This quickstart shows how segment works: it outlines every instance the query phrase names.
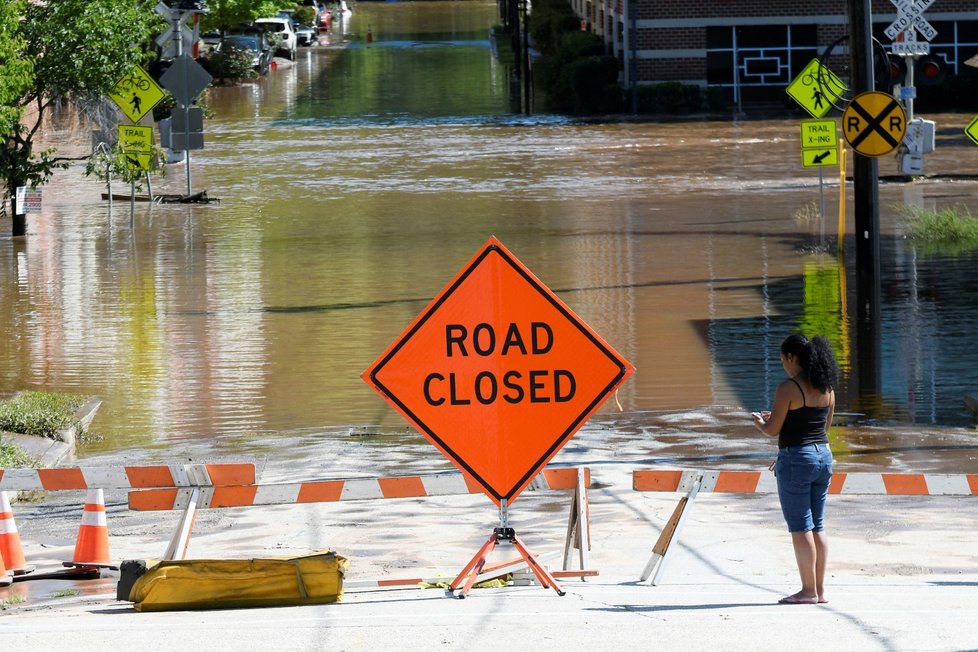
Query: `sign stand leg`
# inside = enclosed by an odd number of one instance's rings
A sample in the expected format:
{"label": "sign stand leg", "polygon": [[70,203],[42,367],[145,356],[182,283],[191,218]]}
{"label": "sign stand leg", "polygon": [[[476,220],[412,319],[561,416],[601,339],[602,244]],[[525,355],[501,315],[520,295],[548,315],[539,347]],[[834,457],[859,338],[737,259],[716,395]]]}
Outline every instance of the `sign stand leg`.
{"label": "sign stand leg", "polygon": [[[570,570],[572,549],[576,547],[579,551],[580,570],[588,569],[589,562],[590,539],[589,526],[589,510],[586,491],[585,470],[582,466],[578,471],[577,483],[568,521],[563,562],[563,571]],[[582,576],[582,580],[586,579]]]}
{"label": "sign stand leg", "polygon": [[199,487],[194,487],[187,505],[172,539],[169,544],[163,558],[164,561],[181,560],[186,557],[186,552],[196,514],[196,509],[201,495],[201,491]]}
{"label": "sign stand leg", "polygon": [[495,528],[490,537],[460,573],[452,582],[445,594],[452,597],[455,591],[462,587],[460,594],[453,596],[463,600],[468,594],[485,565],[488,556],[498,543],[511,543],[516,549],[537,578],[543,588],[553,588],[560,597],[566,594],[551,573],[541,565],[537,558],[517,536],[514,529],[508,526],[508,509],[505,499],[500,504],[500,526]]}
{"label": "sign stand leg", "polygon": [[679,533],[690,510],[688,509],[698,493],[704,477],[700,474],[685,497],[681,498],[674,511],[653,548],[653,553],[646,565],[640,577],[641,582],[646,581],[655,568],[655,574],[650,585],[656,585],[665,568],[671,543],[678,538]]}

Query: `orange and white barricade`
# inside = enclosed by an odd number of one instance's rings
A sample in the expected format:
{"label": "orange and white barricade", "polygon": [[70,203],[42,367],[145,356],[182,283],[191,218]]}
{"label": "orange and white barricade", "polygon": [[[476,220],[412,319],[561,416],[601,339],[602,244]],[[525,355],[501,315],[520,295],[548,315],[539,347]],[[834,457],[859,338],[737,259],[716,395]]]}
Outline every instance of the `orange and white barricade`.
{"label": "orange and white barricade", "polygon": [[[129,507],[133,510],[183,510],[183,515],[163,558],[168,560],[185,558],[196,509],[206,509],[385,499],[414,498],[482,493],[482,487],[459,472],[409,476],[311,480],[294,483],[251,484],[236,486],[185,487],[161,488],[129,491]],[[590,485],[589,468],[546,468],[527,486],[527,490],[574,490],[574,496],[568,520],[562,575],[583,577],[597,574],[587,569],[590,543],[587,489]],[[575,547],[579,552],[580,570],[569,570]],[[411,578],[406,580],[387,581],[387,585],[416,583],[421,580]]]}
{"label": "orange and white barricade", "polygon": [[[677,539],[694,500],[699,493],[732,493],[777,494],[777,486],[774,474],[768,471],[679,470],[640,469],[633,471],[633,491],[685,492],[653,547],[651,556],[641,574],[640,581],[646,581],[655,569],[651,584],[655,585],[661,577],[669,557],[670,545]],[[835,472],[829,486],[829,494],[858,495],[978,496],[978,474],[884,473],[851,473]]]}
{"label": "orange and white barricade", "polygon": [[[118,568],[110,562],[108,534],[103,489],[135,489],[159,487],[209,487],[230,484],[237,485],[256,482],[255,464],[251,463],[218,463],[214,464],[184,464],[143,466],[0,469],[0,552],[9,569],[14,571],[14,581],[66,576],[97,576],[99,568]],[[19,536],[6,493],[12,491],[86,491],[86,498],[72,561],[63,562],[70,570],[34,574],[24,559]]]}

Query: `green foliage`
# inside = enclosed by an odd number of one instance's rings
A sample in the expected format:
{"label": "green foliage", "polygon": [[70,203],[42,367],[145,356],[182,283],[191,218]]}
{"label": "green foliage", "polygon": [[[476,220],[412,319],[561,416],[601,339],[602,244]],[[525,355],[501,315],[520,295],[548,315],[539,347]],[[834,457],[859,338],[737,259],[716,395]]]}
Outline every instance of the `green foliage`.
{"label": "green foliage", "polygon": [[[56,169],[67,167],[67,159],[56,156],[56,150],[35,151],[34,138],[41,126],[47,108],[53,103],[77,98],[90,99],[105,95],[128,69],[150,57],[151,34],[162,30],[162,19],[152,11],[156,0],[63,0],[42,3],[17,1],[0,12],[0,52],[12,53],[12,58],[0,57],[0,73],[6,73],[12,59],[19,63],[10,81],[2,74],[0,101],[3,131],[8,147],[0,148],[0,177],[5,182],[7,194],[20,185],[36,187],[47,182]],[[11,123],[11,116],[19,116],[28,105],[35,107],[34,124]],[[14,6],[22,17],[12,30],[8,10]]]}
{"label": "green foliage", "polygon": [[312,25],[315,23],[316,15],[316,10],[310,6],[297,6],[291,15],[296,22],[301,24]]}
{"label": "green foliage", "polygon": [[218,30],[223,34],[244,24],[252,22],[257,18],[275,16],[283,3],[270,0],[207,0],[207,13],[202,16],[201,23],[202,31]]}
{"label": "green foliage", "polygon": [[18,101],[29,89],[33,80],[33,62],[19,58],[24,42],[22,37],[18,32],[19,23],[25,4],[23,0],[12,0],[0,4],[0,134],[9,134],[20,120],[23,110]]}
{"label": "green foliage", "polygon": [[26,453],[23,449],[12,442],[4,440],[0,435],[0,468],[30,468],[36,466],[37,460],[32,456]]}
{"label": "green foliage", "polygon": [[932,211],[916,206],[903,206],[902,210],[906,236],[922,245],[923,249],[934,253],[955,254],[978,249],[978,219],[965,208],[947,208],[937,211]]}
{"label": "green foliage", "polygon": [[34,391],[26,391],[19,394],[12,400],[0,403],[0,431],[12,432],[39,436],[56,439],[58,431],[76,425],[75,414],[86,400],[83,396]]}
{"label": "green foliage", "polygon": [[0,610],[4,610],[8,609],[10,605],[18,604],[26,602],[26,598],[20,595],[12,594],[0,601]]}
{"label": "green foliage", "polygon": [[206,64],[208,70],[217,81],[232,80],[259,76],[253,65],[251,52],[246,49],[226,41],[219,50],[215,51],[208,57]]}
{"label": "green foliage", "polygon": [[[138,167],[132,165],[118,144],[111,148],[106,147],[104,143],[100,143],[86,162],[84,176],[94,176],[105,184],[112,178],[117,178],[127,184],[135,184],[137,192],[142,190],[142,181],[145,177],[145,171]],[[154,144],[151,149],[151,170],[165,172],[166,162],[165,150]]]}
{"label": "green foliage", "polygon": [[721,89],[705,89],[696,85],[688,85],[677,82],[664,82],[656,84],[642,85],[638,86],[638,112],[645,114],[686,114],[707,111],[718,111],[723,110],[725,103]]}
{"label": "green foliage", "polygon": [[540,67],[540,81],[546,97],[548,109],[563,111],[574,111],[576,106],[588,105],[592,100],[577,97],[574,87],[574,65],[577,61],[592,57],[600,57],[604,55],[604,44],[599,36],[578,30],[564,32],[559,39],[559,43],[553,54],[544,58]]}
{"label": "green foliage", "polygon": [[614,57],[605,55],[588,57],[575,60],[568,67],[574,98],[574,112],[580,114],[591,114],[619,112],[622,107],[621,91],[616,82],[618,75],[618,60]]}

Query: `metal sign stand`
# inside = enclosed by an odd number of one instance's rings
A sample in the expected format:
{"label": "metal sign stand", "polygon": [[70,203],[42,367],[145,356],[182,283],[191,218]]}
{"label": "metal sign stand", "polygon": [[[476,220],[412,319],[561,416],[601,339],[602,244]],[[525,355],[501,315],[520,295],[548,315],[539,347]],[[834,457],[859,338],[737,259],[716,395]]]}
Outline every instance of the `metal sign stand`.
{"label": "metal sign stand", "polygon": [[[560,596],[566,595],[555,578],[546,568],[541,565],[536,555],[529,551],[516,534],[515,529],[509,526],[507,501],[503,499],[500,504],[500,526],[493,529],[493,533],[472,559],[452,582],[446,592],[447,596],[464,599],[471,589],[486,563],[487,558],[497,544],[507,545],[512,544],[534,574],[543,588],[552,588]],[[454,595],[454,591],[458,590],[461,585],[461,594]]]}

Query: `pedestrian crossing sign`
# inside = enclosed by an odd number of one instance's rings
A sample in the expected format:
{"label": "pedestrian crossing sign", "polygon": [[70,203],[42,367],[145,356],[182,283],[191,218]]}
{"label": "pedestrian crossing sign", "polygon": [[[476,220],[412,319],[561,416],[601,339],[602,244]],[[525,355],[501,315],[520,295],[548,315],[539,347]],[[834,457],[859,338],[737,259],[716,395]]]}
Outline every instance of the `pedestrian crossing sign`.
{"label": "pedestrian crossing sign", "polygon": [[834,104],[848,89],[845,83],[817,58],[813,58],[795,79],[786,88],[786,93],[815,118],[821,118],[827,114]]}
{"label": "pedestrian crossing sign", "polygon": [[109,92],[109,97],[133,123],[137,123],[157,105],[165,96],[165,92],[140,66],[134,66],[126,75],[117,82]]}

